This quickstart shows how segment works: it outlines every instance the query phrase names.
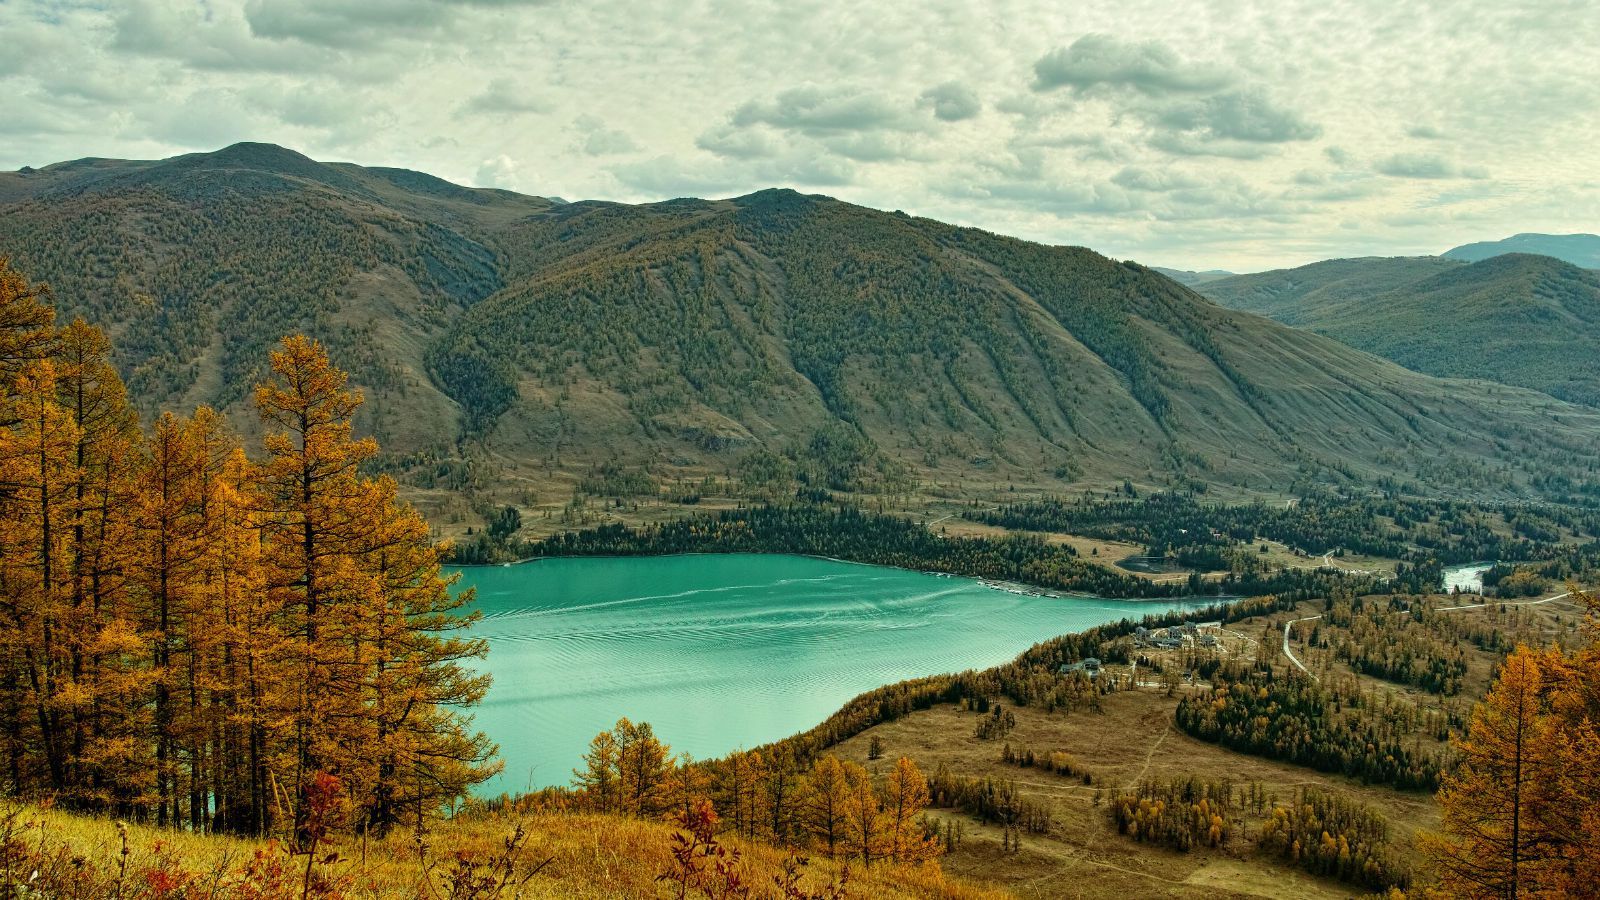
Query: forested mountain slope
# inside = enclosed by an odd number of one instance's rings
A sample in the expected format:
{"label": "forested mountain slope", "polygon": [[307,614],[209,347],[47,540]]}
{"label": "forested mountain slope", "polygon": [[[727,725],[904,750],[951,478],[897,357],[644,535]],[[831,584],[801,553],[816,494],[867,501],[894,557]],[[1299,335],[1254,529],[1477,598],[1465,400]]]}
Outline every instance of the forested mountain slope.
{"label": "forested mountain slope", "polygon": [[427,432],[454,432],[455,407],[433,387],[420,362],[425,341],[466,307],[501,287],[502,262],[484,241],[488,233],[510,219],[547,209],[549,201],[497,191],[469,190],[414,171],[319,163],[273,144],[238,144],[217,152],[151,162],[87,159],[0,175],[0,249],[33,278],[50,282],[62,314],[83,316],[111,330],[133,395],[147,412],[165,403],[237,405],[262,371],[268,345],[298,329],[317,334],[381,402],[367,413],[367,428],[411,446],[427,441]]}
{"label": "forested mountain slope", "polygon": [[1079,248],[1049,247],[779,189],[724,201],[678,200],[646,205],[557,201],[458,187],[416,172],[319,163],[270,144],[239,146],[157,162],[86,160],[0,176],[0,247],[24,271],[54,284],[59,307],[111,326],[136,395],[148,408],[170,400],[238,404],[272,341],[296,328],[322,337],[372,397],[369,427],[391,452],[386,463],[416,484],[535,493],[565,490],[600,467],[635,492],[679,475],[716,475],[776,497],[800,482],[835,490],[1005,492],[1011,485],[1057,489],[1076,483],[1214,484],[1257,491],[1286,489],[1299,480],[1400,484],[1435,491],[1569,492],[1589,477],[1581,452],[1600,438],[1600,416],[1526,391],[1428,378],[1311,333],[1219,307],[1154,271]]}
{"label": "forested mountain slope", "polygon": [[1477,378],[1535,389],[1572,402],[1600,405],[1600,274],[1548,256],[1509,253],[1470,263],[1437,257],[1333,260],[1294,269],[1240,276],[1206,284],[1198,289],[1225,306],[1261,313],[1288,324],[1309,328],[1416,370],[1444,377]]}

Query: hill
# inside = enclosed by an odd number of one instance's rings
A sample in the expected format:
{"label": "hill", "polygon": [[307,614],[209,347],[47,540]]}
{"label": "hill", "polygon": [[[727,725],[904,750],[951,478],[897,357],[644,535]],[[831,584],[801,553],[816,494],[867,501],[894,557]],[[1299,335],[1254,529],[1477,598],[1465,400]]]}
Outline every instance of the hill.
{"label": "hill", "polygon": [[1220,304],[1265,315],[1287,324],[1308,328],[1416,370],[1443,377],[1483,379],[1538,390],[1575,403],[1600,405],[1600,365],[1593,361],[1600,346],[1600,274],[1548,256],[1511,253],[1469,263],[1435,257],[1333,260],[1298,268],[1236,277],[1206,284],[1201,289]]}
{"label": "hill", "polygon": [[0,175],[0,247],[23,271],[53,284],[60,308],[110,326],[134,394],[145,409],[206,400],[236,410],[273,340],[299,329],[325,340],[372,398],[361,424],[389,451],[382,462],[447,529],[473,523],[502,501],[565,516],[574,497],[653,497],[665,486],[691,502],[703,495],[782,495],[800,485],[835,491],[964,498],[1130,481],[1273,493],[1305,481],[1407,484],[1418,490],[1519,494],[1580,485],[1585,474],[1572,461],[1600,435],[1600,416],[1528,392],[1427,378],[1319,336],[1218,307],[1155,271],[1074,247],[1050,247],[779,189],[725,201],[679,200],[643,205],[558,201],[453,185],[422,173],[315,161],[281,147],[247,144],[159,161],[84,160]]}
{"label": "hill", "polygon": [[1235,273],[1222,270],[1193,271],[1173,269],[1161,267],[1152,267],[1154,271],[1158,272],[1185,286],[1193,287],[1197,285],[1233,276]]}
{"label": "hill", "polygon": [[1523,253],[1550,256],[1583,268],[1600,269],[1600,235],[1586,233],[1562,235],[1523,233],[1502,240],[1470,243],[1445,251],[1444,257],[1468,261],[1477,261],[1508,253]]}
{"label": "hill", "polygon": [[1296,327],[1314,327],[1324,318],[1320,312],[1324,308],[1388,292],[1465,264],[1437,257],[1368,257],[1327,260],[1293,268],[1234,276],[1209,282],[1196,290],[1225,307],[1256,313]]}

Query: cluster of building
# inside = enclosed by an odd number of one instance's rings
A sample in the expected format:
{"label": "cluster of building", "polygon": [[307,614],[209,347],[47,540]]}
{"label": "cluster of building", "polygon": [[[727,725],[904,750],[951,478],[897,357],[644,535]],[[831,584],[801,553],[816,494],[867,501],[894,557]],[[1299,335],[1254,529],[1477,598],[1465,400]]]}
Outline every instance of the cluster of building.
{"label": "cluster of building", "polygon": [[1214,629],[1190,621],[1177,625],[1152,630],[1141,626],[1135,629],[1134,638],[1135,647],[1161,649],[1182,649],[1190,645],[1208,648],[1216,647],[1220,642],[1219,636]]}
{"label": "cluster of building", "polygon": [[1103,662],[1097,657],[1088,657],[1078,662],[1062,665],[1059,670],[1061,674],[1070,674],[1076,672],[1081,672],[1091,679],[1096,678],[1103,670]]}
{"label": "cluster of building", "polygon": [[[1191,621],[1165,628],[1151,629],[1141,626],[1136,628],[1133,637],[1135,647],[1157,649],[1183,649],[1187,647],[1216,648],[1220,646],[1220,623],[1199,624]],[[1062,675],[1081,673],[1092,679],[1096,678],[1105,670],[1101,658],[1089,657],[1079,661],[1061,665],[1058,671]]]}

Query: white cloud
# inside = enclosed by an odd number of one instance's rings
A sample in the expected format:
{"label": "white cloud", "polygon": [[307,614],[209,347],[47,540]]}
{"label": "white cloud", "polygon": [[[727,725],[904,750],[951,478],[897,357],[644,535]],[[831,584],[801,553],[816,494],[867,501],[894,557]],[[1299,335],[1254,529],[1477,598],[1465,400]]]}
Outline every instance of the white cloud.
{"label": "white cloud", "polygon": [[1398,153],[1380,160],[1375,167],[1379,173],[1398,178],[1416,179],[1487,178],[1489,174],[1480,167],[1462,167],[1438,154],[1426,153]]}
{"label": "white cloud", "polygon": [[628,134],[622,131],[608,127],[602,120],[590,115],[582,115],[574,122],[574,128],[580,134],[579,149],[587,156],[604,156],[631,153],[638,150],[638,146]]}
{"label": "white cloud", "polygon": [[519,187],[518,162],[503,154],[493,158],[483,160],[478,167],[474,182],[476,186],[514,190]]}
{"label": "white cloud", "polygon": [[472,96],[463,106],[461,112],[468,114],[511,115],[549,112],[553,105],[540,93],[537,85],[522,82],[510,77],[499,77],[493,79],[480,91]]}
{"label": "white cloud", "polygon": [[0,0],[0,32],[28,52],[0,55],[0,168],[92,156],[158,157],[256,139],[283,143],[315,157],[419,168],[448,178],[568,197],[642,201],[689,194],[727,196],[783,184],[1022,236],[1182,267],[1243,269],[1353,253],[1427,253],[1494,232],[1593,230],[1600,213],[1600,98],[1591,75],[1600,22],[1580,4],[1519,6],[1481,0],[1434,8],[1373,0],[1280,0],[1271,4],[1197,0],[1174,17],[1166,0],[1091,0],[1068,7],[1048,0],[1004,0],[1001,6],[940,0],[916,5],[700,0],[664,7],[604,0],[577,3],[504,0],[122,0],[112,4]]}
{"label": "white cloud", "polygon": [[960,121],[976,117],[982,111],[982,103],[975,91],[960,82],[950,81],[925,90],[919,97],[917,105],[931,108],[936,118],[945,121]]}
{"label": "white cloud", "polygon": [[1070,46],[1053,50],[1034,63],[1034,90],[1046,91],[1064,87],[1087,91],[1097,88],[1129,88],[1149,94],[1214,91],[1229,86],[1233,81],[1232,75],[1219,67],[1186,62],[1170,47],[1158,41],[1128,42],[1107,34],[1089,34],[1078,39]]}

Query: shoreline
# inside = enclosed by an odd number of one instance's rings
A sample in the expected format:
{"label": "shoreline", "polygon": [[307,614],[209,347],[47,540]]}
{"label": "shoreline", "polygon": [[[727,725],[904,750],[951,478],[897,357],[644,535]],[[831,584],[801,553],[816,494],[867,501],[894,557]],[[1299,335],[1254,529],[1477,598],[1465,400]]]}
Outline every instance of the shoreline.
{"label": "shoreline", "polygon": [[892,569],[943,578],[964,578],[999,592],[1060,599],[1090,600],[1125,603],[1200,602],[1229,603],[1244,599],[1246,595],[1228,594],[1190,594],[1159,597],[1142,596],[1118,597],[1054,589],[1022,582],[1006,581],[979,576],[934,570],[910,568],[879,563],[871,563],[816,554],[779,551],[743,550],[721,551],[712,550],[663,553],[556,555],[528,557],[501,563],[442,563],[443,567],[457,570],[513,568],[549,560],[614,560],[712,556],[785,556],[876,568]]}

